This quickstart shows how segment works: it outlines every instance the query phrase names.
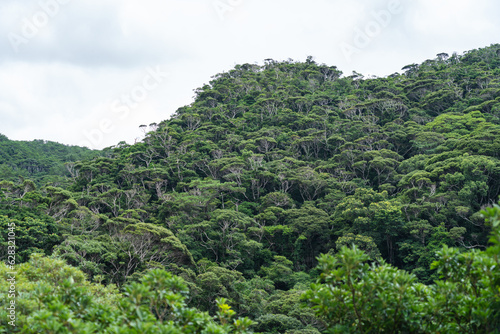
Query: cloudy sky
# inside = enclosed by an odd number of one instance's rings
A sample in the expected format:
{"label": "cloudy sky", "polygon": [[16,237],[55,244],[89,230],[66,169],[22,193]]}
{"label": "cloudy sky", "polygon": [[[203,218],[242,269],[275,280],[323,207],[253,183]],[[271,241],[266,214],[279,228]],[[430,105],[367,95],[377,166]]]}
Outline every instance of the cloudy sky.
{"label": "cloudy sky", "polygon": [[132,143],[143,134],[138,126],[167,119],[177,108],[192,102],[193,90],[208,82],[211,76],[243,63],[259,63],[268,58],[279,60],[293,59],[304,61],[310,54],[317,62],[336,66],[348,76],[354,70],[365,75],[385,76],[400,71],[403,66],[433,58],[440,52],[459,53],[499,42],[500,30],[500,2],[493,0],[266,0],[0,0],[0,132],[15,140],[45,139],[67,144],[101,148],[114,145],[123,140]]}

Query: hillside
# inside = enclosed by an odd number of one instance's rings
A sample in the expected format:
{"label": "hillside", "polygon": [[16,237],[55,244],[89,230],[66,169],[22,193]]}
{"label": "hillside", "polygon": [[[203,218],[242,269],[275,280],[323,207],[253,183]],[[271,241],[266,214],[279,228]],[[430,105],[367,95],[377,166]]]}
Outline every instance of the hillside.
{"label": "hillside", "polygon": [[41,185],[50,182],[63,182],[65,177],[70,177],[71,175],[65,166],[65,163],[94,158],[100,155],[101,153],[84,148],[75,146],[69,146],[53,142],[43,140],[23,141],[16,141],[10,140],[5,136],[0,133],[0,177],[5,180],[16,181],[19,177],[28,178],[33,180]]}
{"label": "hillside", "polygon": [[[300,309],[300,296],[319,276],[318,255],[339,253],[341,247],[354,244],[369,256],[362,261],[385,263],[411,273],[420,283],[431,284],[443,273],[430,267],[441,247],[456,247],[462,251],[486,249],[491,229],[479,211],[497,202],[500,191],[500,44],[458,55],[438,54],[436,59],[403,67],[403,72],[380,78],[365,78],[360,74],[344,75],[335,67],[317,63],[310,57],[304,62],[266,60],[264,65],[244,64],[213,77],[209,83],[197,89],[193,104],[181,108],[169,119],[149,126],[145,140],[132,146],[122,143],[109,149],[105,156],[93,157],[93,152],[47,145],[52,158],[42,155],[44,142],[27,143],[12,163],[7,160],[0,167],[0,179],[11,179],[16,167],[41,180],[46,175],[66,175],[61,164],[78,159],[82,161],[68,165],[72,177],[69,185],[27,185],[26,181],[0,183],[0,214],[17,221],[24,239],[17,246],[24,262],[36,250],[51,254],[82,270],[90,280],[123,287],[132,282],[138,282],[149,268],[163,268],[183,278],[192,293],[188,305],[216,314],[216,297],[227,297],[237,314],[259,321],[256,331],[316,333],[325,326],[310,309]],[[30,239],[28,229],[36,225],[41,237]],[[0,157],[6,151],[0,138]]]}

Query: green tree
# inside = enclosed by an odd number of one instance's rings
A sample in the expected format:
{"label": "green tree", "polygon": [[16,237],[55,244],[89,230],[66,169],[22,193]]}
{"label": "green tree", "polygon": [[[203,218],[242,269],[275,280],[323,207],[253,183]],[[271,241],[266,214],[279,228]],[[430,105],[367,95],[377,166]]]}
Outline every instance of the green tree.
{"label": "green tree", "polygon": [[384,263],[368,265],[369,257],[360,249],[343,247],[337,256],[324,255],[319,258],[319,267],[322,273],[317,283],[303,295],[331,332],[373,332],[452,333],[459,332],[486,333],[498,330],[500,306],[500,273],[498,269],[500,244],[500,206],[497,205],[482,212],[493,229],[490,240],[492,244],[485,252],[475,250],[463,253],[458,250],[444,246],[437,254],[438,258],[432,265],[441,279],[428,286],[417,282],[415,276]]}

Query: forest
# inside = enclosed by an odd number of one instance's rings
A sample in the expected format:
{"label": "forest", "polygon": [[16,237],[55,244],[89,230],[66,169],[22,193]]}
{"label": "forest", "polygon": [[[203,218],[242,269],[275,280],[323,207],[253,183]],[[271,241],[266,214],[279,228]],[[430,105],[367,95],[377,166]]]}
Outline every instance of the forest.
{"label": "forest", "polygon": [[[500,333],[500,208],[497,204],[500,193],[500,44],[456,54],[441,53],[423,63],[404,66],[401,71],[384,77],[364,77],[361,73],[344,74],[334,66],[316,63],[312,56],[303,61],[266,59],[262,65],[243,64],[212,77],[209,83],[195,90],[194,102],[177,110],[168,120],[142,126],[146,136],[133,146],[123,142],[99,151],[38,140],[30,142],[13,141],[0,134],[0,257],[6,261],[0,265],[0,332],[17,333]],[[9,321],[9,273],[16,271],[15,326]],[[9,263],[10,245],[15,234],[15,260]]]}

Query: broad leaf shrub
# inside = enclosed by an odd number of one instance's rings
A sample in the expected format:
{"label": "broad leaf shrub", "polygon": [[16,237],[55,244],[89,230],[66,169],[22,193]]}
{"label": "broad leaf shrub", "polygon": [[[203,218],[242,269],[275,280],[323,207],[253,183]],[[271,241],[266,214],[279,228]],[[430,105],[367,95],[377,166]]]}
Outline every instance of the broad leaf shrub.
{"label": "broad leaf shrub", "polygon": [[323,321],[328,333],[500,333],[500,327],[500,206],[496,205],[481,212],[492,229],[490,241],[491,246],[484,251],[475,249],[465,252],[445,246],[437,253],[437,260],[433,262],[431,267],[438,273],[440,279],[429,285],[418,283],[415,275],[396,268],[384,262],[371,262],[368,255],[354,246],[350,248],[344,245],[336,256],[324,255],[319,257],[319,268],[322,273],[317,282],[302,296],[314,310],[317,316]]}
{"label": "broad leaf shrub", "polygon": [[161,269],[150,270],[138,281],[124,287],[124,292],[120,294],[114,285],[105,286],[88,282],[82,271],[68,265],[62,260],[45,257],[39,254],[33,254],[29,262],[16,266],[16,317],[15,326],[9,324],[6,308],[10,301],[7,297],[8,286],[7,279],[11,270],[4,264],[0,263],[0,333],[111,333],[115,334],[180,333],[211,333],[215,334],[236,333],[249,333],[253,322],[247,318],[235,318],[235,313],[223,298],[216,301],[219,309],[215,321],[209,314],[187,306],[185,301],[189,292],[183,279]]}

